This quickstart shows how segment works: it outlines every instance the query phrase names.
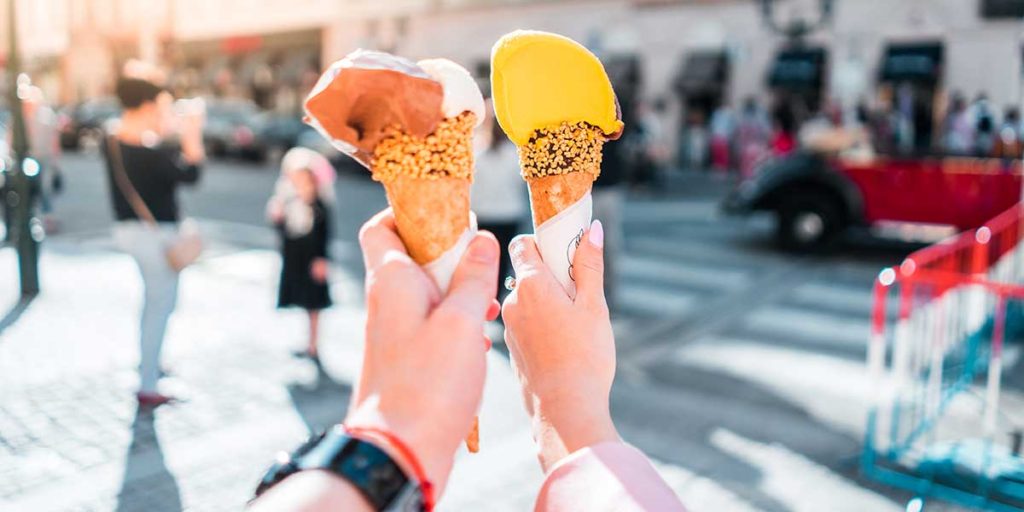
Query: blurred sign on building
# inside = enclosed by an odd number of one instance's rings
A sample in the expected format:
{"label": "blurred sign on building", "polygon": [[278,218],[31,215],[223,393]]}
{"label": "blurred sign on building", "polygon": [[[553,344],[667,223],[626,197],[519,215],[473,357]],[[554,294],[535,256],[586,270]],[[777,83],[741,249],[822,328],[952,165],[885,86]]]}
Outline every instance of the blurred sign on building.
{"label": "blurred sign on building", "polygon": [[930,42],[902,43],[891,44],[886,47],[880,67],[879,80],[894,82],[938,83],[942,75],[942,67],[944,51],[942,43],[938,41]]}
{"label": "blurred sign on building", "polygon": [[981,17],[986,18],[1015,18],[1017,19],[1024,18],[1024,0],[980,0]]}

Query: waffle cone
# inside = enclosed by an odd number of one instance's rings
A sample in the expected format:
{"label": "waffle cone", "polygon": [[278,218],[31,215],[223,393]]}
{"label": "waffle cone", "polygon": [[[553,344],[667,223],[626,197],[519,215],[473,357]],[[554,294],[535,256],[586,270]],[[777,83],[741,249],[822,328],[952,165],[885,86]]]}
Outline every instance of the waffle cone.
{"label": "waffle cone", "polygon": [[[454,118],[445,118],[430,136],[423,138],[411,136],[394,127],[375,149],[371,171],[375,179],[384,185],[388,201],[392,208],[398,233],[411,258],[420,265],[426,265],[438,259],[457,244],[462,235],[470,226],[470,190],[473,170],[472,131],[475,125],[475,115],[468,112]],[[478,450],[479,436],[478,427],[476,423],[467,438],[467,447],[473,452]]]}
{"label": "waffle cone", "polygon": [[596,172],[569,172],[569,173],[526,178],[528,185],[533,216],[534,229],[578,201],[591,191]]}
{"label": "waffle cone", "polygon": [[399,175],[384,183],[388,201],[393,210],[399,235],[413,260],[422,266],[437,259],[457,242],[462,233],[469,227],[470,213],[470,180],[465,178],[443,177],[428,179],[404,175]]}

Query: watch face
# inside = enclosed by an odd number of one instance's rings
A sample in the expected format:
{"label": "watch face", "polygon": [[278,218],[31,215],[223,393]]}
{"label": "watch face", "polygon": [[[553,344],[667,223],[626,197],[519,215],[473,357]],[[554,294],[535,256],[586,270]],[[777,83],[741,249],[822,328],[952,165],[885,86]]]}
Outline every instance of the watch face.
{"label": "watch face", "polygon": [[377,511],[419,512],[425,510],[422,493],[418,484],[406,476],[398,465],[381,449],[370,443],[350,436],[339,426],[303,444],[289,457],[281,457],[269,470],[257,490],[257,496],[290,475],[302,470],[313,469],[327,470],[343,478],[359,490]]}

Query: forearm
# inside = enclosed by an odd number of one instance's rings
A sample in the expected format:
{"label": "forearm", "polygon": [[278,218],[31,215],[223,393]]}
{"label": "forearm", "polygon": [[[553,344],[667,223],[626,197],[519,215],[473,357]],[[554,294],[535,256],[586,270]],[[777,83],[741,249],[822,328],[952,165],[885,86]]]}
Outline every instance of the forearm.
{"label": "forearm", "polygon": [[548,471],[536,501],[534,511],[591,510],[614,510],[626,512],[684,512],[685,508],[641,451],[620,441],[599,443],[580,450],[565,458]]}
{"label": "forearm", "polygon": [[590,400],[591,407],[581,407],[580,404],[588,403],[582,400],[571,400],[576,405],[565,405],[557,401],[542,402],[536,398],[533,409],[535,413],[532,422],[533,435],[539,450],[539,460],[545,473],[558,462],[578,450],[604,442],[618,441],[619,437],[606,404]]}
{"label": "forearm", "polygon": [[373,508],[354,486],[342,478],[324,471],[308,470],[294,474],[272,488],[251,504],[250,510],[258,512],[343,510],[357,512],[372,512]]}
{"label": "forearm", "polygon": [[189,165],[198,165],[205,161],[206,157],[205,150],[201,135],[197,136],[192,135],[181,138],[181,143],[182,157],[184,162]]}

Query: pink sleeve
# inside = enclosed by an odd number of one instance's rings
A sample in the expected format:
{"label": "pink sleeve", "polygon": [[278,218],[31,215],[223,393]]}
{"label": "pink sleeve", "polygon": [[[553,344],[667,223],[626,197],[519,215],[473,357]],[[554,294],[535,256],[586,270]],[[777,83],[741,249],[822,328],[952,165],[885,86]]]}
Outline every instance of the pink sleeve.
{"label": "pink sleeve", "polygon": [[579,450],[560,461],[548,473],[538,496],[535,506],[535,512],[584,510],[591,511],[640,511],[681,512],[685,510],[678,498],[662,479],[643,453],[634,447],[621,442],[606,442]]}

